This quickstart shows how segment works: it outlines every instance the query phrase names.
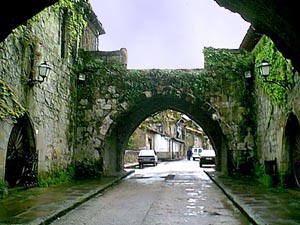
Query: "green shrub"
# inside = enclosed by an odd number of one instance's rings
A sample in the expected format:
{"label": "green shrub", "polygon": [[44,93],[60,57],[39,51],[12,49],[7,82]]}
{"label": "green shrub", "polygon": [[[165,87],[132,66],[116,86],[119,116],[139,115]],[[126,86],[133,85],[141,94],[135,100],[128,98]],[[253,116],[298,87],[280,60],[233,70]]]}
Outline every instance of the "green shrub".
{"label": "green shrub", "polygon": [[5,198],[8,194],[8,183],[6,181],[0,180],[0,199],[1,199]]}
{"label": "green shrub", "polygon": [[65,183],[73,179],[74,178],[75,170],[74,165],[70,165],[68,168],[59,170],[53,171],[52,172],[39,175],[38,180],[39,186],[42,187],[46,187],[63,183]]}
{"label": "green shrub", "polygon": [[273,178],[269,175],[264,174],[264,175],[258,178],[258,182],[264,186],[265,187],[273,187]]}
{"label": "green shrub", "polygon": [[265,167],[258,163],[255,163],[254,166],[254,176],[255,178],[262,186],[267,187],[272,187],[274,186],[273,177],[265,173]]}

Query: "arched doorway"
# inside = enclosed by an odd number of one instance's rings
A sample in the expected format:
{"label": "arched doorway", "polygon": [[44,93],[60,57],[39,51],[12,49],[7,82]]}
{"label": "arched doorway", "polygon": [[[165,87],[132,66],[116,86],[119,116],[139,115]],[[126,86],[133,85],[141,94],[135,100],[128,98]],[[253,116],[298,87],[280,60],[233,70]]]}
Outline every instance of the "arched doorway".
{"label": "arched doorway", "polygon": [[300,127],[299,122],[297,118],[294,114],[290,114],[289,119],[288,117],[285,133],[287,154],[288,154],[289,167],[289,171],[290,177],[287,181],[288,182],[288,186],[300,188]]}
{"label": "arched doorway", "polygon": [[5,179],[8,183],[10,188],[18,186],[27,186],[25,187],[35,186],[37,183],[37,156],[34,139],[33,130],[28,116],[26,114],[24,117],[20,118],[14,126],[11,132],[8,143],[7,150],[5,172]]}

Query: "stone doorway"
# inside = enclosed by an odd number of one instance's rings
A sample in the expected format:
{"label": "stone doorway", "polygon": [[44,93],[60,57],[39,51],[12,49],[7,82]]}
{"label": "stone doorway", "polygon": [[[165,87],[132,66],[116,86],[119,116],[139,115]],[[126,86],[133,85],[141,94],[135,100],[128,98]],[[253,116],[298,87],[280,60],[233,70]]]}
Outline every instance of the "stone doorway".
{"label": "stone doorway", "polygon": [[7,148],[6,164],[5,169],[5,179],[8,183],[10,188],[18,186],[23,186],[28,187],[37,185],[37,156],[34,139],[33,130],[28,116],[26,115],[18,120],[14,126],[11,132]]}
{"label": "stone doorway", "polygon": [[300,127],[299,122],[297,118],[294,114],[290,114],[289,118],[288,119],[285,132],[285,136],[287,145],[287,153],[289,156],[289,173],[290,175],[287,181],[287,185],[291,187],[295,187],[300,188]]}

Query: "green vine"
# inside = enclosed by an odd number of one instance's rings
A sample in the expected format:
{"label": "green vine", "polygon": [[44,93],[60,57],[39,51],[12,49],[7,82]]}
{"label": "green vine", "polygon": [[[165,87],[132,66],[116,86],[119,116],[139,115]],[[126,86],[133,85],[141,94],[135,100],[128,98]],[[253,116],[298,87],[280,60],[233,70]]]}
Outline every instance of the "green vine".
{"label": "green vine", "polygon": [[210,48],[204,48],[205,64],[205,69],[209,75],[207,78],[211,86],[211,92],[214,93],[222,94],[237,100],[241,103],[239,107],[244,107],[243,118],[240,122],[239,126],[241,131],[242,136],[247,136],[247,128],[251,127],[251,132],[254,132],[256,124],[256,118],[254,97],[253,84],[245,79],[244,74],[245,71],[250,71],[253,73],[254,58],[252,54],[246,51],[242,50],[220,49]]}
{"label": "green vine", "polygon": [[[204,51],[206,64],[204,70],[186,70],[182,69],[174,70],[160,70],[156,69],[146,70],[128,70],[121,64],[103,60],[99,60],[99,56],[95,56],[92,54],[83,54],[76,71],[77,75],[81,73],[86,75],[87,79],[84,83],[85,88],[79,89],[79,99],[81,94],[86,98],[93,98],[93,94],[91,91],[95,85],[98,87],[104,87],[108,85],[120,87],[116,90],[123,90],[119,94],[119,101],[125,101],[130,104],[130,102],[139,101],[144,98],[147,91],[151,91],[150,95],[164,95],[177,96],[186,100],[194,104],[203,104],[203,102],[210,102],[210,93],[224,94],[240,102],[240,106],[245,107],[244,118],[239,126],[244,127],[255,126],[255,115],[254,110],[253,95],[249,87],[246,87],[247,83],[244,77],[244,71],[249,70],[253,67],[253,59],[252,55],[245,51],[235,50],[206,48]],[[247,135],[247,129],[245,129],[245,135]]]}
{"label": "green vine", "polygon": [[[127,100],[139,97],[134,95],[141,95],[142,91],[149,90],[153,90],[160,91],[167,94],[174,96],[189,98],[191,102],[198,101],[202,101],[209,86],[208,82],[206,78],[206,74],[204,70],[158,70],[152,69],[154,70],[133,70],[129,71],[126,77],[127,82],[125,82],[125,86],[126,90],[123,97]],[[161,90],[155,89],[159,86],[163,89]],[[136,90],[141,90],[141,92],[137,92]]]}
{"label": "green vine", "polygon": [[[252,69],[253,65],[253,59],[252,55],[245,51],[241,50],[217,49],[209,47],[210,48],[204,48],[203,52],[205,57],[205,70],[207,70],[210,75],[209,77],[214,84],[212,87],[212,91],[216,91],[230,96],[244,96],[240,94],[245,90],[245,83],[244,72]],[[220,87],[224,87],[221,91]]]}
{"label": "green vine", "polygon": [[[257,45],[253,52],[256,58],[255,65],[255,74],[259,74],[258,66],[263,60],[267,60],[271,65],[270,75],[269,75],[268,79],[277,81],[282,82],[293,83],[294,75],[292,66],[290,62],[282,56],[282,55],[277,49],[274,43],[268,37],[264,36]],[[259,76],[258,81],[260,85],[264,88],[265,92],[269,95],[271,99],[276,105],[284,107],[287,101],[287,94],[288,90],[278,85],[271,84],[263,82],[262,78]]]}
{"label": "green vine", "polygon": [[19,103],[15,94],[12,88],[6,83],[2,80],[0,80],[0,120],[5,120],[12,119],[14,120],[23,116],[25,112],[25,108]]}
{"label": "green vine", "polygon": [[[65,17],[67,20],[68,35],[70,43],[69,48],[72,48],[74,43],[77,41],[77,37],[83,35],[84,28],[87,26],[87,15],[91,13],[92,12],[92,8],[88,0],[59,0],[59,2],[53,5],[53,9],[54,10],[49,13],[56,13],[58,17]],[[44,15],[39,13],[30,19],[26,22],[26,27],[29,29],[35,24],[39,22],[41,19],[41,15]],[[45,10],[44,9],[43,13],[48,13],[50,12]],[[29,32],[27,31],[25,30],[25,32]]]}
{"label": "green vine", "polygon": [[58,3],[54,5],[54,9],[59,15],[63,15],[64,16],[68,19],[68,23],[69,27],[68,33],[70,36],[70,42],[73,43],[77,40],[77,37],[82,35],[83,31],[87,24],[87,16],[92,10],[88,0],[59,0],[59,2]]}
{"label": "green vine", "polygon": [[[202,70],[159,70],[155,69],[147,70],[128,70],[121,64],[102,61],[93,61],[88,60],[83,63],[78,64],[77,73],[84,73],[91,82],[98,82],[97,86],[102,87],[108,84],[120,87],[121,93],[119,93],[121,101],[131,102],[144,97],[145,95],[145,91],[151,90],[174,96],[183,97],[182,94],[186,97],[190,97],[192,101],[200,100],[203,101],[203,96],[205,96],[205,92],[209,86],[206,73]],[[86,96],[90,93],[84,93],[80,92]],[[84,84],[89,86],[89,81]],[[158,91],[157,87],[163,88]],[[98,78],[93,79],[94,75]],[[89,88],[85,88],[85,90],[89,90]]]}

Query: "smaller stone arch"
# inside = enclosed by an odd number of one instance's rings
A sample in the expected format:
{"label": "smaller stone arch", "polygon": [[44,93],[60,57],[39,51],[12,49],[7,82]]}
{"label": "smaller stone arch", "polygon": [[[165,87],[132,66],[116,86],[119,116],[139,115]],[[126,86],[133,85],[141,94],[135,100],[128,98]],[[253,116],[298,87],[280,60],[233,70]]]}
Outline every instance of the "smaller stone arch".
{"label": "smaller stone arch", "polygon": [[300,126],[299,121],[297,117],[294,113],[290,113],[287,120],[285,129],[284,138],[284,149],[282,159],[283,157],[283,164],[285,168],[282,168],[283,171],[286,172],[286,176],[284,181],[288,186],[292,187],[296,187],[300,188]]}
{"label": "smaller stone arch", "polygon": [[169,96],[152,96],[136,104],[124,113],[117,116],[109,130],[103,144],[104,155],[108,156],[103,160],[109,163],[104,167],[111,171],[121,171],[123,168],[123,159],[126,146],[130,136],[141,122],[153,114],[160,111],[171,109],[185,114],[201,126],[210,139],[215,149],[217,157],[216,169],[225,173],[227,173],[228,161],[228,156],[227,152],[228,150],[227,141],[218,122],[213,120],[210,112],[206,107],[202,108],[197,105],[192,104],[183,99]]}
{"label": "smaller stone arch", "polygon": [[7,147],[6,159],[5,168],[5,175],[4,179],[8,182],[10,188],[18,186],[24,186],[28,187],[37,185],[38,154],[37,154],[34,135],[33,128],[29,115],[26,112],[25,115],[17,120],[12,129],[10,135]]}

